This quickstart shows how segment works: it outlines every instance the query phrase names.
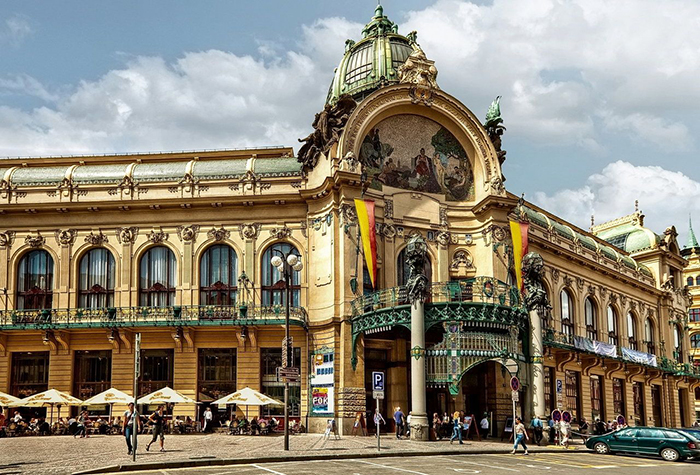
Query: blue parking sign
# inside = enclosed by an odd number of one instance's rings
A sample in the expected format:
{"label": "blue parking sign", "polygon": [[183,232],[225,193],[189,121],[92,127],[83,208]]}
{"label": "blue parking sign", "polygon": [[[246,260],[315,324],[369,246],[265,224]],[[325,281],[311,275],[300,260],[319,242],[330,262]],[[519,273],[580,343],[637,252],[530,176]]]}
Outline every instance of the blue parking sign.
{"label": "blue parking sign", "polygon": [[372,377],[373,391],[385,391],[385,376],[384,372],[374,371],[376,372],[372,372]]}

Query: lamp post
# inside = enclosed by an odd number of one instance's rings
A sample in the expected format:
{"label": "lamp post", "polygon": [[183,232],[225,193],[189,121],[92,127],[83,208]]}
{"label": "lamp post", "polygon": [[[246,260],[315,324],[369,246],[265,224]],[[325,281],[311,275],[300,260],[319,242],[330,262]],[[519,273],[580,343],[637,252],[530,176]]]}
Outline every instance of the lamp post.
{"label": "lamp post", "polygon": [[[271,259],[270,263],[276,268],[283,278],[285,283],[285,338],[283,343],[282,368],[294,367],[293,357],[290,353],[291,346],[290,343],[290,305],[292,273],[302,271],[303,265],[299,257],[290,250],[287,254],[278,249],[272,249],[276,254]],[[289,381],[285,376],[284,387],[284,450],[289,451]]]}

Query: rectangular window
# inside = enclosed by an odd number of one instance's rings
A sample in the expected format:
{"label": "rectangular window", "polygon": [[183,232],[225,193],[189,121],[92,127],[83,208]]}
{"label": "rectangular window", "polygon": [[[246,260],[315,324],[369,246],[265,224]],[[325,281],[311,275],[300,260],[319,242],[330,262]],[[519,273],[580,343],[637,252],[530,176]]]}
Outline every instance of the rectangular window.
{"label": "rectangular window", "polygon": [[[284,382],[277,380],[277,368],[282,366],[282,352],[281,348],[261,348],[261,382],[262,392],[271,397],[280,401],[284,401]],[[289,384],[289,416],[296,417],[300,416],[301,404],[301,382]],[[284,414],[284,406],[267,406],[264,410],[265,414],[280,416]],[[293,347],[293,366],[301,369],[301,348]]]}
{"label": "rectangular window", "polygon": [[554,409],[554,404],[553,374],[553,368],[549,367],[544,367],[544,378],[545,400],[545,410],[549,415]]}
{"label": "rectangular window", "polygon": [[236,391],[236,349],[200,349],[198,357],[198,388],[199,400],[203,402],[213,401]]}
{"label": "rectangular window", "polygon": [[11,395],[22,398],[48,390],[49,358],[49,352],[13,352],[11,360]]}
{"label": "rectangular window", "polygon": [[73,395],[78,398],[84,400],[110,388],[111,386],[111,367],[112,353],[109,349],[104,351],[75,351],[74,388]]}
{"label": "rectangular window", "polygon": [[634,382],[633,385],[634,414],[635,421],[635,425],[639,426],[641,425],[645,425],[644,408],[644,387],[642,383],[638,382]]}
{"label": "rectangular window", "polygon": [[700,322],[700,308],[691,308],[689,311],[689,320],[692,322]]}
{"label": "rectangular window", "polygon": [[141,375],[139,379],[139,396],[145,395],[168,386],[172,388],[173,384],[173,362],[174,354],[173,350],[141,350]]}
{"label": "rectangular window", "polygon": [[591,375],[590,378],[591,407],[592,416],[594,419],[597,418],[605,419],[603,412],[603,389],[600,375]]}
{"label": "rectangular window", "polygon": [[624,380],[617,378],[613,378],[613,409],[615,413],[615,417],[618,415],[625,415],[624,390]]}
{"label": "rectangular window", "polygon": [[579,383],[580,373],[566,370],[565,375],[565,383],[567,403],[567,409],[576,421],[580,421],[580,385]]}

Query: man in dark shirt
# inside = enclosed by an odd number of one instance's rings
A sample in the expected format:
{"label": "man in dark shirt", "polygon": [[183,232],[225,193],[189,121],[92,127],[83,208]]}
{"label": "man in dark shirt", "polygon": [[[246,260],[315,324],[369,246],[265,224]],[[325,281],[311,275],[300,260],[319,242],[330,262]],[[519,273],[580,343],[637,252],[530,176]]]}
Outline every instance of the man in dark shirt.
{"label": "man in dark shirt", "polygon": [[151,440],[146,447],[146,451],[149,451],[151,445],[160,437],[160,451],[165,453],[164,446],[164,425],[165,421],[164,410],[164,405],[159,405],[157,410],[149,416],[149,420],[153,425],[153,435]]}
{"label": "man in dark shirt", "polygon": [[404,418],[405,417],[403,412],[402,412],[400,407],[397,407],[393,417],[395,422],[396,430],[396,438],[399,439],[401,438]]}

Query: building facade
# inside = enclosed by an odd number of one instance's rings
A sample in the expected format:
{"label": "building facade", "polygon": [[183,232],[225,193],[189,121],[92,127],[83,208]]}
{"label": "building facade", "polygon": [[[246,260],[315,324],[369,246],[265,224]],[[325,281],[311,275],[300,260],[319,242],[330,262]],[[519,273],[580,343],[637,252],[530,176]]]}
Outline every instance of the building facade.
{"label": "building facade", "polygon": [[[278,380],[286,303],[290,306],[295,365],[301,369],[301,379],[291,387],[291,414],[313,430],[322,430],[328,417],[336,417],[342,430],[349,432],[356,414],[373,409],[370,373],[385,371],[388,388],[379,406],[385,415],[398,406],[411,411],[411,359],[425,361],[427,411],[432,414],[462,410],[473,415],[492,414],[495,433],[502,430],[512,409],[509,378],[516,374],[522,381],[520,413],[543,415],[558,407],[570,411],[577,420],[623,416],[634,424],[680,426],[691,424],[699,373],[688,360],[691,341],[686,327],[688,294],[681,284],[685,263],[671,227],[661,236],[644,227],[642,212],[583,230],[505,191],[501,125],[497,100],[483,123],[458,100],[437,86],[437,68],[419,47],[415,31],[403,37],[379,6],[357,42],[349,40],[324,105],[296,157],[292,148],[12,159],[0,163],[0,289],[0,390],[21,396],[56,387],[83,399],[111,386],[132,393],[134,372],[134,336],[141,333],[139,394],[168,385],[204,404],[246,385],[280,399],[283,384]],[[541,357],[531,353],[532,324],[515,283],[509,220],[528,222],[530,248],[546,262],[543,282],[552,308],[540,312],[545,350]],[[412,347],[406,243],[417,236],[428,242],[425,272],[430,282],[425,303],[425,346]],[[375,201],[378,276],[372,288],[361,250],[355,198]],[[305,266],[293,277],[289,302],[272,256],[296,252]],[[545,402],[533,405],[532,361],[544,362]],[[177,405],[174,413],[196,416],[199,406]]]}
{"label": "building facade", "polygon": [[[690,357],[695,367],[700,366],[700,246],[695,235],[691,222],[689,226],[689,232],[688,241],[681,253],[688,261],[688,265],[684,271],[684,283],[687,287],[692,298],[692,303],[689,309],[688,314],[687,328],[690,336]],[[696,418],[700,421],[700,387],[695,387],[695,408]]]}

